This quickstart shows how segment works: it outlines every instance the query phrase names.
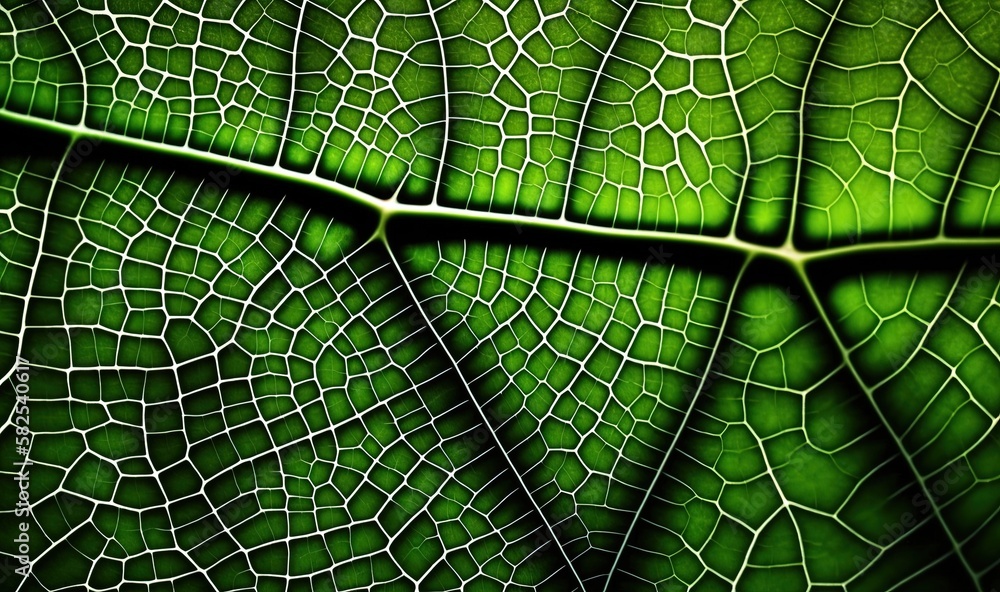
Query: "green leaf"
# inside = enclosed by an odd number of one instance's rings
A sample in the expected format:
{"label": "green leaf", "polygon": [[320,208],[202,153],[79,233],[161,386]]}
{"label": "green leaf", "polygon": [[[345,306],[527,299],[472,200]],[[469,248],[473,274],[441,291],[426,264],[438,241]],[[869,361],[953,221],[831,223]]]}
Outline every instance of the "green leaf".
{"label": "green leaf", "polygon": [[689,589],[789,590],[828,585],[860,590],[972,588],[974,584],[964,571],[931,504],[894,441],[851,373],[819,318],[799,294],[783,291],[774,283],[746,282],[738,295],[705,391],[692,410],[686,428],[643,510],[646,522],[631,538],[612,586],[617,589]]}
{"label": "green leaf", "polygon": [[0,1],[0,193],[0,523],[0,589],[309,590],[992,590],[1000,585],[1000,262],[1000,42],[1000,9],[986,1],[775,0],[667,2],[400,0],[145,3],[120,0]]}

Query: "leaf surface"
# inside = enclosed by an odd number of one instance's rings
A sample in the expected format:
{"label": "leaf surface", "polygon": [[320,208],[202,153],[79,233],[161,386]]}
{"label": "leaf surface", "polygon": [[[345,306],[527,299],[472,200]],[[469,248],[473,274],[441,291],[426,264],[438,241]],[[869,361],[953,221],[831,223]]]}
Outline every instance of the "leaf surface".
{"label": "leaf surface", "polygon": [[[0,175],[0,471],[5,480],[30,472],[30,518],[22,514],[18,486],[1,488],[3,589],[428,590],[990,590],[1000,584],[998,454],[1000,355],[996,200],[1000,185],[1000,11],[988,1],[890,2],[778,0],[667,2],[392,0],[140,3],[118,0],[0,1]],[[16,528],[26,519],[31,569],[21,574]]]}

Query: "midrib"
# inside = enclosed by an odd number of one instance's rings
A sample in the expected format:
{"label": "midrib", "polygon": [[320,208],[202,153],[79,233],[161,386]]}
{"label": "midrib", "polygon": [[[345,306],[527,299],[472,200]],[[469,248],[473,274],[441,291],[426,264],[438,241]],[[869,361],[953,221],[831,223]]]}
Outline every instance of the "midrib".
{"label": "midrib", "polygon": [[42,119],[0,109],[0,120],[33,127],[69,137],[71,141],[89,139],[118,146],[141,150],[151,154],[161,154],[188,159],[207,165],[230,167],[296,185],[318,189],[336,198],[365,208],[380,217],[375,236],[384,236],[388,221],[413,219],[413,226],[427,219],[464,223],[509,226],[518,236],[524,229],[554,232],[567,232],[587,238],[597,238],[667,247],[678,246],[706,247],[735,252],[744,256],[767,257],[783,261],[794,268],[812,262],[875,252],[888,253],[937,248],[959,249],[966,248],[1000,248],[1000,237],[975,237],[953,238],[938,236],[924,238],[861,243],[815,250],[801,250],[790,244],[771,246],[751,242],[733,235],[719,236],[688,234],[672,231],[603,227],[579,222],[511,213],[498,213],[451,208],[435,204],[420,205],[381,200],[350,186],[310,173],[301,173],[270,165],[240,160],[208,152],[196,151],[184,146],[169,145],[92,129],[80,124],[70,124]]}

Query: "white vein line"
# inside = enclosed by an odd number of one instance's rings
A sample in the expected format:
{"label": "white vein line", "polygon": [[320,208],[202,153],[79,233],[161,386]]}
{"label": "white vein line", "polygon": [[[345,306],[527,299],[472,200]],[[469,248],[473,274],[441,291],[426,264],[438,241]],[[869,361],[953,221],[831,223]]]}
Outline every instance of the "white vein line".
{"label": "white vein line", "polygon": [[451,353],[435,330],[406,276],[384,232],[378,232],[371,240],[378,240],[384,245],[385,249],[416,309],[434,337],[435,341],[447,358],[451,367],[459,379],[473,406],[477,411],[483,426],[488,430],[492,439],[518,483],[545,527],[553,545],[558,548],[560,554],[564,559],[580,590],[585,590],[582,580],[573,565],[563,545],[559,543],[559,539],[535,500],[530,494],[530,490],[524,481],[522,475],[505,451],[499,444],[500,441],[486,415],[476,401],[470,387],[462,377],[459,367]]}
{"label": "white vein line", "polygon": [[450,140],[449,136],[451,115],[450,108],[451,103],[448,88],[448,69],[445,50],[445,41],[442,35],[437,16],[439,12],[445,8],[447,4],[440,6],[436,9],[432,8],[429,0],[427,1],[429,16],[433,25],[441,56],[442,88],[444,105],[443,128],[443,139],[441,143],[440,156],[437,169],[436,179],[432,196],[431,203],[438,204],[441,190],[447,152]]}
{"label": "white vein line", "polygon": [[[944,199],[942,206],[941,221],[938,236],[945,236],[946,225],[949,218],[949,204],[953,204],[956,199],[956,193],[959,187],[963,182],[963,175],[966,171],[966,164],[970,154],[974,152],[976,143],[984,129],[984,124],[992,109],[1000,86],[1000,78],[999,76],[982,114],[970,137],[969,141],[955,170],[950,188]],[[989,216],[989,207],[987,207],[980,227],[982,231],[985,227],[985,223]]]}
{"label": "white vein line", "polygon": [[[75,146],[75,142],[69,141],[53,177],[42,214],[42,222],[38,242],[38,247],[32,269],[32,278],[29,283],[28,291],[25,297],[21,326],[19,332],[18,354],[17,358],[23,359],[24,351],[24,338],[27,321],[28,305],[35,288],[36,283],[40,274],[40,263],[42,257],[48,222],[51,216],[49,211],[56,188],[59,183],[59,177],[67,158]],[[31,578],[24,577],[16,589],[20,591]],[[36,560],[29,565],[29,576],[33,566],[38,564]],[[33,439],[29,444],[29,455]],[[15,411],[12,407],[11,417]]]}
{"label": "white vein line", "polygon": [[568,162],[570,169],[567,179],[565,195],[558,220],[565,222],[573,185],[574,172],[578,171],[577,162],[586,119],[594,100],[594,96],[603,76],[607,62],[614,52],[624,29],[631,16],[632,10],[640,2],[635,0],[625,8],[625,13],[607,50],[604,55],[600,64],[594,74],[593,83],[583,104],[583,109],[578,125],[577,136],[574,143],[573,152]]}
{"label": "white vein line", "polygon": [[899,437],[892,428],[881,408],[875,400],[873,391],[867,385],[850,359],[848,351],[827,314],[820,297],[813,286],[804,267],[798,264],[794,268],[814,304],[818,314],[826,326],[841,354],[847,367],[870,402],[881,423],[892,438],[900,452],[901,457],[905,460],[911,472],[915,477],[923,495],[930,502],[934,515],[946,534],[956,554],[973,583],[977,592],[984,592],[980,580],[964,555],[960,545],[942,515],[940,508],[929,490],[925,481]]}
{"label": "white vein line", "polygon": [[620,551],[616,555],[608,574],[603,590],[608,592],[620,559],[627,549],[630,538],[654,489],[664,471],[666,464],[686,427],[689,419],[693,414],[697,402],[711,371],[714,355],[722,342],[728,322],[731,317],[731,311],[738,294],[741,280],[746,270],[755,257],[751,254],[745,260],[733,284],[731,297],[723,313],[723,321],[719,329],[715,344],[712,349],[713,355],[706,366],[694,395],[675,433],[673,438],[662,459],[651,482],[634,514],[632,521],[625,533]]}
{"label": "white vein line", "polygon": [[277,151],[276,158],[276,163],[280,164],[282,156],[286,149],[288,144],[288,135],[289,129],[294,112],[296,91],[297,91],[296,76],[296,67],[299,56],[298,46],[303,34],[302,30],[304,17],[309,0],[302,0],[298,21],[295,30],[295,36],[291,53],[291,71],[289,79],[289,86],[288,111],[285,117],[284,125],[281,133],[279,139],[280,144]]}
{"label": "white vein line", "polygon": [[799,107],[799,127],[798,131],[799,141],[798,152],[796,160],[796,172],[793,180],[795,184],[793,188],[791,203],[791,210],[789,214],[789,224],[785,242],[786,248],[793,248],[793,243],[795,232],[796,217],[802,184],[801,179],[803,167],[806,133],[805,134],[806,111],[809,94],[810,85],[816,65],[819,61],[830,32],[837,21],[839,13],[845,1],[840,0],[837,5],[825,30],[817,43],[816,53],[810,63],[805,78],[805,83],[802,89],[802,96]]}

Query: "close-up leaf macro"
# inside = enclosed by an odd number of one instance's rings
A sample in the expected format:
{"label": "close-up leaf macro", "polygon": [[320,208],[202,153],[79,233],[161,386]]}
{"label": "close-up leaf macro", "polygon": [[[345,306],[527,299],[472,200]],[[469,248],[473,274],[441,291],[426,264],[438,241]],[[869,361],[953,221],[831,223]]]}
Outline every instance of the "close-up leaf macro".
{"label": "close-up leaf macro", "polygon": [[1000,2],[991,0],[0,0],[0,592],[578,591],[583,592],[997,592],[1000,578]]}

